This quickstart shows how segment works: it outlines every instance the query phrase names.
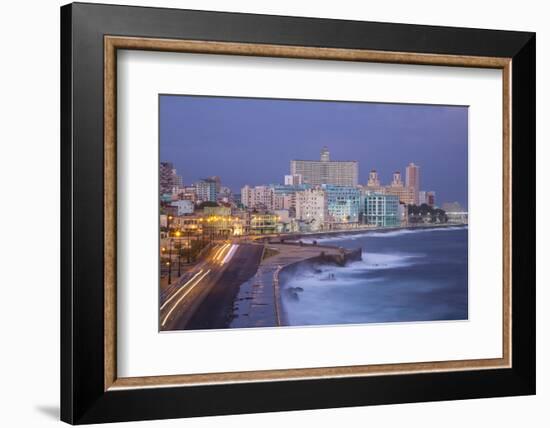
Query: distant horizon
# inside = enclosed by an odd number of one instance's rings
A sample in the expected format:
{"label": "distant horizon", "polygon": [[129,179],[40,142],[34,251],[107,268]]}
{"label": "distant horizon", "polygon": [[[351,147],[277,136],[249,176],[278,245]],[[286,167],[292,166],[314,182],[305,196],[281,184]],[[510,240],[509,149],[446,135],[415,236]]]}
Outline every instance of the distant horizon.
{"label": "distant horizon", "polygon": [[284,183],[284,175],[290,174],[290,160],[319,160],[322,147],[328,146],[331,161],[357,161],[359,170],[359,184],[366,184],[370,170],[377,170],[381,185],[390,185],[394,171],[400,171],[404,184],[406,180],[405,167],[412,162],[420,167],[420,191],[436,191],[436,204],[440,206],[446,202],[457,202],[468,210],[468,108],[464,106],[445,106],[334,101],[289,100],[274,99],[211,97],[180,95],[161,95],[159,113],[160,162],[172,162],[186,186],[211,176],[219,176],[222,184],[238,194],[245,184],[252,186]]}

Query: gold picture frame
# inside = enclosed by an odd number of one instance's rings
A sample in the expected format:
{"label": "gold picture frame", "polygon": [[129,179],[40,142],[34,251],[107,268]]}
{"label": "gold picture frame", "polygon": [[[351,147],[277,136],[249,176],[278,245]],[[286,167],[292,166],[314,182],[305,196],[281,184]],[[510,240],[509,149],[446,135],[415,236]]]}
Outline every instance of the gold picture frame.
{"label": "gold picture frame", "polygon": [[[104,327],[104,391],[124,389],[179,386],[211,385],[233,383],[333,378],[453,371],[510,368],[512,363],[512,313],[511,309],[512,247],[511,221],[512,217],[511,190],[512,183],[511,168],[512,58],[460,55],[430,54],[282,45],[259,44],[117,36],[105,35],[104,40]],[[503,270],[502,296],[503,300],[502,343],[502,358],[430,362],[294,369],[138,377],[118,377],[116,363],[116,298],[116,173],[116,118],[117,50],[139,50],[205,54],[212,55],[237,55],[322,60],[367,62],[485,68],[502,69],[503,95],[502,122],[503,168],[503,250],[502,254]]]}

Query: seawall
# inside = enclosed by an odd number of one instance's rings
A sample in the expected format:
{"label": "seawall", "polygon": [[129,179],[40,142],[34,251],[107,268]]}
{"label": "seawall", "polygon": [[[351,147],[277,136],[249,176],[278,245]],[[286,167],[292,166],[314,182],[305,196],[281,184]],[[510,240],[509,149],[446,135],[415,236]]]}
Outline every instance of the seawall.
{"label": "seawall", "polygon": [[411,226],[387,227],[368,227],[338,230],[320,231],[314,232],[281,234],[276,237],[279,239],[293,241],[298,241],[301,239],[308,239],[321,238],[334,235],[353,235],[374,232],[378,233],[383,232],[390,232],[402,230],[436,229],[444,228],[467,227],[467,224],[453,223],[447,223],[443,224],[431,224]]}
{"label": "seawall", "polygon": [[312,266],[316,264],[332,264],[340,266],[344,266],[350,262],[362,260],[362,249],[358,248],[353,250],[345,250],[341,248],[332,247],[334,251],[329,252],[323,251],[321,246],[319,255],[296,261],[280,267],[273,272],[273,283],[275,302],[277,325],[282,326],[288,325],[288,319],[282,301],[282,296],[284,285],[295,275],[297,271],[301,269],[305,266]]}

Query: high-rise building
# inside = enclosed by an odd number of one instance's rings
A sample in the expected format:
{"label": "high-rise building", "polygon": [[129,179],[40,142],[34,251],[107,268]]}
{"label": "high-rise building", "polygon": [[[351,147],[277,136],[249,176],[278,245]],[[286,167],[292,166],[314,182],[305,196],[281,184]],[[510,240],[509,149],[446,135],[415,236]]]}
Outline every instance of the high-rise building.
{"label": "high-rise building", "polygon": [[420,167],[411,162],[406,168],[406,186],[412,189],[414,193],[415,204],[419,203],[420,179]]}
{"label": "high-rise building", "polygon": [[309,160],[291,160],[290,165],[290,175],[301,175],[303,182],[315,186],[324,185],[322,184],[345,186],[356,186],[358,183],[358,161],[331,161],[329,152],[327,147],[323,147],[319,161]]}
{"label": "high-rise building", "polygon": [[159,186],[160,194],[166,194],[175,193],[179,188],[183,186],[183,181],[181,176],[177,175],[176,170],[171,162],[160,162],[159,179]]}
{"label": "high-rise building", "polygon": [[210,176],[212,177],[208,177],[208,180],[212,181],[216,183],[216,189],[217,193],[220,193],[221,189],[221,178],[218,176]]}
{"label": "high-rise building", "polygon": [[317,189],[312,189],[296,192],[295,197],[295,201],[296,219],[302,221],[308,225],[309,230],[316,231],[323,228],[327,219],[328,212],[327,209],[327,200],[326,193],[323,189],[315,188]]}
{"label": "high-rise building", "polygon": [[195,185],[197,199],[203,202],[209,201],[210,202],[217,202],[217,186],[215,181],[208,178],[198,181]]}
{"label": "high-rise building", "polygon": [[357,223],[359,220],[361,197],[361,192],[359,188],[350,186],[323,185],[322,189],[326,192],[327,204],[328,222],[332,224],[341,223]]}
{"label": "high-rise building", "polygon": [[365,214],[363,218],[363,223],[380,227],[396,227],[400,225],[399,205],[400,205],[398,196],[394,195],[374,193],[366,194],[365,201]]}

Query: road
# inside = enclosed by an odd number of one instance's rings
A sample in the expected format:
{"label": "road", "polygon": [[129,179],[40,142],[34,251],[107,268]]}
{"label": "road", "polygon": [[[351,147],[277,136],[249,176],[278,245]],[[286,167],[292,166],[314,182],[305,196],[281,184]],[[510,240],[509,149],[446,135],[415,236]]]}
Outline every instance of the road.
{"label": "road", "polygon": [[226,241],[213,246],[202,261],[186,274],[185,278],[161,294],[160,322],[162,330],[204,329],[227,328],[230,322],[233,310],[233,302],[239,290],[240,285],[254,275],[261,260],[263,245],[233,241]]}

